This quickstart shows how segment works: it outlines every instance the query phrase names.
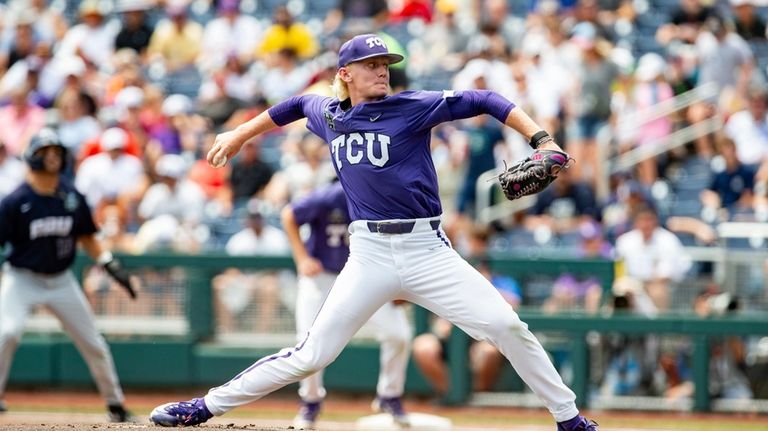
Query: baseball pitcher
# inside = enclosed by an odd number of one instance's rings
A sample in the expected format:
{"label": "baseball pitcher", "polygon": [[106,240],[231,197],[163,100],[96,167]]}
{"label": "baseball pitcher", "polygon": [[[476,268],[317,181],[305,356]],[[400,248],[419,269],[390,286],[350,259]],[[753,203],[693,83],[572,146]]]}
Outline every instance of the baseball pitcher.
{"label": "baseball pitcher", "polygon": [[164,426],[195,425],[257,399],[324,368],[336,358],[353,334],[383,305],[398,298],[421,305],[459,327],[476,339],[486,340],[497,347],[554,416],[559,431],[596,431],[597,425],[578,414],[574,393],[565,385],[539,342],[492,284],[453,250],[440,225],[441,209],[437,178],[430,151],[430,130],[440,123],[487,113],[526,137],[535,149],[534,154],[501,178],[510,199],[541,191],[569,164],[570,158],[524,111],[493,91],[410,91],[389,95],[389,65],[403,58],[388,51],[383,41],[374,34],[353,37],[340,48],[334,98],[311,95],[291,97],[231,131],[218,135],[207,157],[210,165],[221,166],[238,152],[243,143],[254,136],[306,117],[311,131],[327,141],[337,173],[346,195],[351,219],[350,256],[305,337],[296,346],[260,360],[222,386],[211,389],[205,397],[161,405],[151,413],[151,421]]}

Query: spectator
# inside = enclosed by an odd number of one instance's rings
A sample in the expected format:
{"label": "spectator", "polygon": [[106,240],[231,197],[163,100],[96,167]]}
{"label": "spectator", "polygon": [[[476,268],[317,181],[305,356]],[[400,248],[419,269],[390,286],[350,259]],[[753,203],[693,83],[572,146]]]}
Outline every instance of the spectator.
{"label": "spectator", "polygon": [[16,157],[20,157],[22,153],[27,146],[31,137],[41,130],[45,124],[45,111],[38,106],[29,102],[28,98],[30,90],[26,84],[12,91],[10,104],[0,108],[0,141],[4,142],[7,150],[10,155]]}
{"label": "spectator", "polygon": [[85,62],[87,67],[97,69],[107,69],[115,48],[114,43],[118,30],[117,26],[107,21],[105,16],[107,12],[103,8],[103,4],[96,0],[85,0],[80,3],[79,12],[81,23],[76,25],[69,29],[60,43],[56,51],[56,55],[65,57],[78,56]]}
{"label": "spectator", "polygon": [[583,22],[573,28],[571,41],[581,49],[582,59],[571,88],[567,106],[569,114],[573,122],[566,149],[573,158],[579,161],[573,168],[576,180],[594,179],[599,175],[601,166],[597,158],[597,135],[600,129],[607,124],[610,117],[611,85],[618,75],[617,67],[606,58],[608,46],[605,41],[599,38],[596,27],[592,23]]}
{"label": "spectator", "polygon": [[[654,371],[657,367],[658,353],[658,340],[653,336],[614,334],[607,334],[602,336],[603,342],[601,346],[607,359],[606,365],[600,369],[605,370],[601,378],[600,395],[608,397],[619,395],[645,395],[649,393]],[[614,281],[611,293],[611,298],[606,307],[610,314],[617,314],[622,313],[652,318],[658,314],[657,309],[645,291],[641,282],[628,277],[620,277]]]}
{"label": "spectator", "polygon": [[670,306],[670,285],[683,279],[691,265],[691,259],[684,249],[679,239],[671,232],[659,226],[657,213],[648,206],[639,210],[635,216],[634,229],[617,238],[616,245],[617,258],[622,259],[627,276],[642,283],[645,291],[659,310],[668,310]]}
{"label": "spectator", "polygon": [[149,151],[162,154],[179,154],[186,152],[194,154],[197,149],[201,133],[208,129],[204,119],[193,115],[193,102],[188,96],[181,94],[172,94],[163,101],[161,111],[166,120],[156,125],[150,132]]}
{"label": "spectator", "polygon": [[676,40],[687,44],[694,44],[699,34],[701,28],[708,19],[715,14],[714,9],[706,5],[700,0],[681,0],[678,9],[673,12],[671,18],[670,23],[662,23],[659,27],[656,34],[656,38],[662,45],[667,46],[672,42]]}
{"label": "spectator", "polygon": [[756,13],[755,4],[756,0],[729,0],[734,21],[736,33],[744,39],[751,42],[766,41],[766,25],[764,19]]}
{"label": "spectator", "polygon": [[504,145],[504,138],[499,122],[490,121],[489,116],[478,116],[463,121],[460,128],[466,136],[466,170],[463,180],[463,184],[458,196],[457,211],[471,218],[475,217],[475,210],[477,183],[478,178],[487,171],[497,169],[496,157],[497,147]]}
{"label": "spectator", "polygon": [[[726,399],[752,399],[753,395],[749,379],[746,374],[747,366],[747,349],[743,340],[736,336],[710,342],[709,392],[711,397]],[[733,314],[739,310],[740,304],[739,300],[728,293],[721,292],[718,285],[711,285],[701,292],[694,300],[693,308],[697,315],[703,318],[720,315]]]}
{"label": "spectator", "polygon": [[[53,2],[46,0],[19,0],[3,2],[8,5],[7,16],[10,17],[9,21],[18,20],[26,20],[32,23],[35,40],[44,42],[49,45],[52,45],[63,38],[68,28],[68,24],[66,19],[62,14],[61,8]],[[8,32],[12,31],[13,25],[6,25],[3,32]]]}
{"label": "spectator", "polygon": [[23,163],[15,157],[10,156],[3,141],[0,141],[0,200],[13,191],[24,180],[25,170]]}
{"label": "spectator", "polygon": [[217,8],[218,16],[207,23],[204,30],[202,52],[200,58],[200,65],[203,70],[208,71],[222,67],[233,57],[244,64],[250,63],[263,31],[256,17],[240,13],[240,0],[219,0]]}
{"label": "spectator", "polygon": [[[254,303],[258,308],[255,325],[251,328],[244,328],[247,332],[268,333],[274,323],[279,304],[280,293],[278,273],[274,271],[241,271],[237,269],[230,269],[214,279],[213,284],[218,306],[218,321],[223,331],[230,332],[239,329],[237,323],[243,311]],[[233,256],[239,256],[290,255],[290,247],[284,231],[265,223],[263,210],[257,200],[251,200],[246,207],[247,215],[245,228],[230,238],[226,245],[226,253]],[[254,294],[259,297],[254,301]]]}
{"label": "spectator", "polygon": [[259,85],[264,96],[269,103],[273,103],[299,93],[308,85],[311,78],[311,74],[307,68],[299,63],[296,56],[296,52],[289,48],[285,48],[276,53],[272,58],[273,62],[271,66],[259,80]]}
{"label": "spectator", "polygon": [[286,6],[279,6],[274,10],[273,17],[273,23],[265,32],[261,44],[258,49],[259,56],[268,56],[274,54],[278,54],[286,50],[292,51],[298,58],[305,59],[312,57],[318,52],[318,45],[317,41],[309,29],[303,24],[295,21],[293,17]]}
{"label": "spectator", "polygon": [[194,226],[198,224],[202,219],[205,202],[205,196],[199,185],[186,178],[187,170],[187,163],[180,155],[168,154],[161,157],[157,162],[155,170],[159,178],[158,182],[150,186],[144,195],[138,207],[138,214],[142,220],[148,220],[163,215],[171,215],[178,223],[184,223]]}
{"label": "spectator", "polygon": [[137,192],[141,189],[144,177],[143,165],[140,159],[125,152],[128,139],[126,132],[119,128],[108,128],[101,136],[100,145],[104,152],[86,158],[79,166],[75,180],[75,186],[85,196],[88,203],[94,209],[100,208],[107,200],[118,202],[128,209],[135,200],[140,197]]}
{"label": "spectator", "polygon": [[260,141],[257,140],[246,143],[237,158],[233,161],[230,182],[232,190],[232,194],[233,204],[236,208],[241,206],[251,199],[257,197],[259,192],[265,188],[270,181],[274,173],[273,169],[260,158]]}
{"label": "spectator", "polygon": [[10,40],[2,39],[2,44],[0,44],[0,70],[5,70],[13,66],[16,62],[25,58],[32,54],[35,46],[38,42],[33,30],[34,16],[27,13],[21,13],[15,23],[15,32],[12,34],[5,34],[6,37],[10,36]]}
{"label": "spectator", "polygon": [[737,156],[735,145],[731,139],[724,138],[721,140],[720,151],[721,159],[719,165],[720,170],[716,172],[708,189],[701,191],[701,200],[703,205],[708,208],[717,209],[723,208],[732,213],[740,209],[751,209],[753,202],[754,177],[755,173],[754,169],[746,166],[740,162]]}
{"label": "spectator", "polygon": [[228,120],[240,109],[254,102],[258,95],[258,89],[257,82],[247,72],[247,64],[235,55],[230,55],[226,61],[226,65],[213,71],[202,83],[198,99],[199,110],[200,114],[211,119],[216,127],[223,125]]}
{"label": "spectator", "polygon": [[148,52],[150,62],[159,62],[163,70],[170,74],[194,67],[200,53],[200,48],[203,44],[203,27],[198,23],[189,19],[187,13],[187,0],[170,0],[166,5],[165,11],[166,17],[157,24],[150,40]]}
{"label": "spectator", "polygon": [[155,6],[153,0],[118,0],[115,10],[122,14],[122,26],[115,39],[115,49],[119,51],[121,49],[128,48],[133,50],[143,57],[149,45],[154,30],[153,26],[149,23],[147,16],[147,12]]}
{"label": "spectator", "polygon": [[361,22],[368,22],[372,21],[381,22],[385,21],[389,15],[388,4],[386,0],[338,0],[338,6],[327,13],[324,25],[324,34],[333,34],[338,30],[343,21],[348,20],[347,24],[354,21]]}
{"label": "spectator", "polygon": [[554,232],[563,232],[575,230],[581,222],[597,220],[600,218],[600,208],[597,203],[594,191],[587,183],[574,179],[574,174],[569,170],[560,173],[557,181],[536,196],[536,202],[529,212],[530,217],[525,222],[527,228],[533,230],[540,226],[544,226]]}
{"label": "spectator", "polygon": [[[635,74],[636,84],[632,92],[631,107],[635,112],[642,112],[658,104],[671,99],[674,95],[671,87],[665,78],[666,63],[663,57],[654,53],[647,53],[640,58]],[[670,118],[664,116],[637,125],[636,133],[634,141],[634,145],[638,147],[657,144],[660,140],[666,137],[672,132],[673,124]],[[637,166],[638,177],[641,183],[648,187],[652,186],[658,177],[657,161],[655,157],[643,159]]]}
{"label": "spectator", "polygon": [[747,94],[748,86],[751,81],[755,64],[753,54],[745,40],[731,29],[731,25],[718,15],[714,15],[706,19],[703,29],[699,34],[696,40],[696,48],[699,59],[699,77],[698,84],[715,83],[720,91],[721,105],[727,108],[729,100],[722,100],[732,92],[739,97]]}
{"label": "spectator", "polygon": [[95,117],[96,109],[96,104],[93,98],[85,93],[79,93],[69,92],[62,95],[57,101],[55,106],[58,110],[59,118],[59,135],[61,143],[73,154],[78,154],[83,143],[94,138],[98,137],[101,132],[101,125]]}
{"label": "spectator", "polygon": [[747,105],[746,109],[736,112],[729,117],[724,127],[725,136],[732,140],[735,145],[737,158],[743,164],[753,169],[757,169],[759,165],[768,159],[768,92],[765,87],[758,85],[750,86],[747,96]]}

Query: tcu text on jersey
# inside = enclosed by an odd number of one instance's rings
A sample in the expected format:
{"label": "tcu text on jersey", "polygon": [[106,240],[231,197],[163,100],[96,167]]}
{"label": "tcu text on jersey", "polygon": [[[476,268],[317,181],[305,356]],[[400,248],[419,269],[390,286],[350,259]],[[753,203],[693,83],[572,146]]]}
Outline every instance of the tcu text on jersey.
{"label": "tcu text on jersey", "polygon": [[30,228],[29,232],[31,240],[42,237],[53,236],[67,236],[71,231],[73,224],[73,218],[70,216],[52,216],[34,220],[30,224]]}
{"label": "tcu text on jersey", "polygon": [[[365,132],[367,133],[353,133],[340,135],[331,141],[331,150],[333,154],[337,169],[341,170],[343,166],[342,161],[342,151],[345,160],[350,164],[354,165],[360,163],[365,155],[369,162],[375,166],[382,167],[389,161],[389,146],[391,141],[389,136],[382,134]],[[378,148],[375,148],[374,142],[378,142]]]}

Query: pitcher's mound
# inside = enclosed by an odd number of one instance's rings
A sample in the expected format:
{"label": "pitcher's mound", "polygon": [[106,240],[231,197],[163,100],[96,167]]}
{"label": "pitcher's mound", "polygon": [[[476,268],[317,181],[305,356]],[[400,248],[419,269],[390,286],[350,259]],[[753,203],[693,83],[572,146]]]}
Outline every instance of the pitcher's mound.
{"label": "pitcher's mound", "polygon": [[428,414],[418,413],[410,413],[408,415],[410,426],[404,427],[395,422],[390,414],[378,414],[362,417],[356,421],[356,429],[363,431],[394,431],[398,430],[421,431],[450,431],[452,428],[452,422],[447,418]]}

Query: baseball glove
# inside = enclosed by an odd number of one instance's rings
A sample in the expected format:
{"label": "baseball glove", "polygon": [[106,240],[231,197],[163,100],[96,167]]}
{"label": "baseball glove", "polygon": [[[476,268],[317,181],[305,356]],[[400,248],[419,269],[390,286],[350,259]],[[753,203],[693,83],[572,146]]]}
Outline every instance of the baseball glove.
{"label": "baseball glove", "polygon": [[543,190],[556,179],[561,171],[570,167],[573,161],[567,153],[558,150],[536,149],[531,156],[507,168],[498,178],[502,189],[506,197],[511,200],[538,193]]}
{"label": "baseball glove", "polygon": [[125,270],[120,262],[116,257],[112,257],[109,261],[103,264],[103,266],[107,273],[124,289],[125,289],[132,299],[136,299],[137,295],[134,286],[129,273]]}

